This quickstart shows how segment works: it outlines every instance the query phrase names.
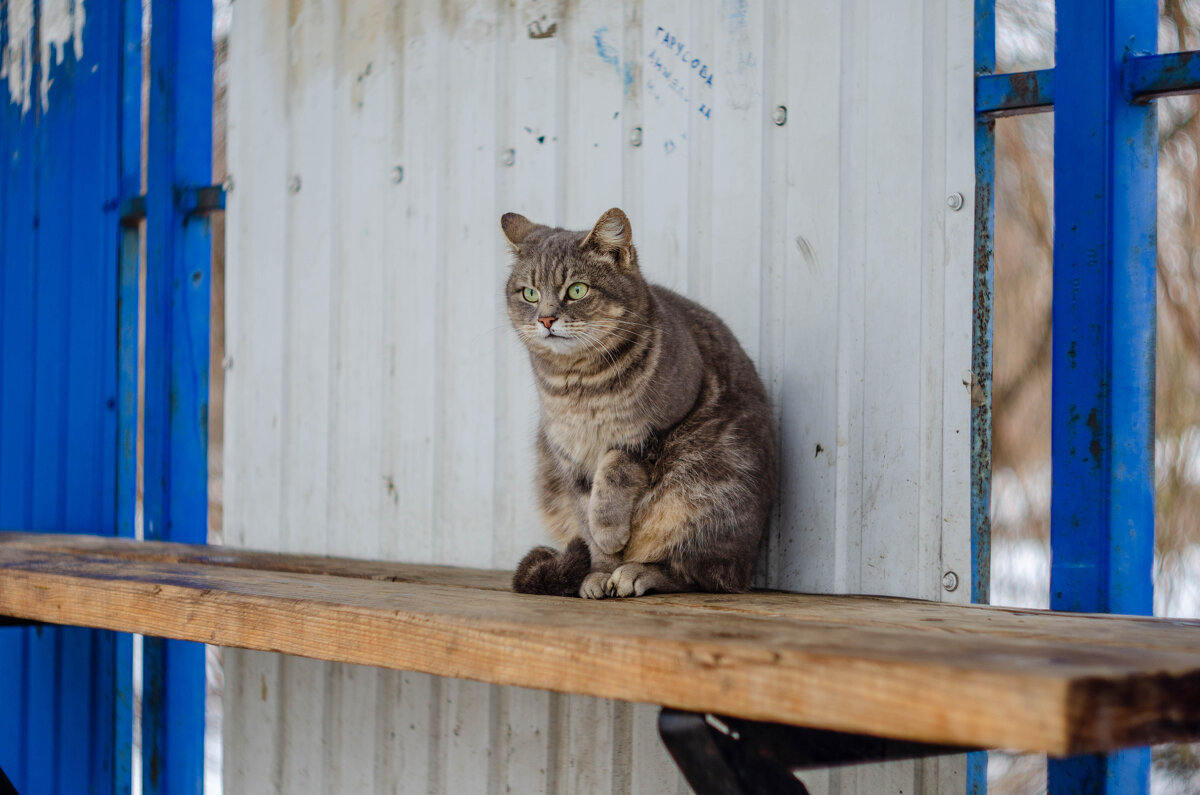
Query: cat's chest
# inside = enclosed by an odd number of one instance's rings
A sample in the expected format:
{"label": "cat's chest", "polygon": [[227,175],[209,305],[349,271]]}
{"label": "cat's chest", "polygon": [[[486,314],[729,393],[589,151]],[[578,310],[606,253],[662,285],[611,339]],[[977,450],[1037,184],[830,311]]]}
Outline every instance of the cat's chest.
{"label": "cat's chest", "polygon": [[651,429],[644,418],[634,416],[618,401],[578,401],[542,399],[542,429],[553,446],[589,477],[594,476],[595,468],[603,454],[614,448],[630,449],[638,447],[651,435]]}

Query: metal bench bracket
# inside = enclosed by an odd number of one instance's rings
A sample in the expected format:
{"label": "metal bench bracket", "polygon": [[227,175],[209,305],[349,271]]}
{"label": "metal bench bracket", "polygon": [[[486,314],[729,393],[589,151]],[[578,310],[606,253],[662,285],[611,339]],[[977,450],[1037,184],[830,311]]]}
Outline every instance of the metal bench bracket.
{"label": "metal bench bracket", "polygon": [[975,749],[897,740],[740,719],[664,708],[659,716],[659,733],[668,751],[697,795],[724,795],[730,793],[745,795],[809,795],[800,777],[802,771],[848,765],[903,760],[964,753]]}

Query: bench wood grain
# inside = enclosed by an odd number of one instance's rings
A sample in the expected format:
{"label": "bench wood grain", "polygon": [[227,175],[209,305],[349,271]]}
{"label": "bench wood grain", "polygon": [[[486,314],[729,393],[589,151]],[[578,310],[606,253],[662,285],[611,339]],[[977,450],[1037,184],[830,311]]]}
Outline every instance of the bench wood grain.
{"label": "bench wood grain", "polygon": [[62,535],[0,533],[0,616],[93,627],[492,682],[622,699],[842,731],[965,746],[1014,748],[1063,755],[1192,738],[1200,735],[1200,622],[959,606],[894,598],[761,593],[743,595],[682,594],[597,602],[513,594],[508,589],[509,573]]}

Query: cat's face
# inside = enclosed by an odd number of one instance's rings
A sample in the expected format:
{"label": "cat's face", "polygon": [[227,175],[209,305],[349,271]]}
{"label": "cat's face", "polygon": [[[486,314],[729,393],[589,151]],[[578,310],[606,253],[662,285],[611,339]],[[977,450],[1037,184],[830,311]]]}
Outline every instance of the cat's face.
{"label": "cat's face", "polygon": [[628,219],[618,210],[609,210],[591,232],[576,232],[536,225],[516,214],[505,214],[501,225],[514,250],[514,263],[505,288],[509,318],[522,341],[536,354],[577,358],[606,356],[614,349],[643,337],[649,331],[646,323],[647,287],[637,270],[635,253],[630,240]]}

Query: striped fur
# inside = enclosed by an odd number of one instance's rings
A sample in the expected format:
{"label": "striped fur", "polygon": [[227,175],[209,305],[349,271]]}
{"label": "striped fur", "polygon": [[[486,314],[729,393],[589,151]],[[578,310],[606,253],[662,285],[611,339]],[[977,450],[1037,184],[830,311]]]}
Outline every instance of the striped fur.
{"label": "striped fur", "polygon": [[[509,213],[500,222],[515,254],[505,290],[510,321],[529,351],[541,409],[537,442],[539,503],[547,531],[560,548],[581,537],[591,557],[590,570],[577,586],[581,597],[637,596],[649,591],[743,591],[749,586],[759,541],[777,492],[777,439],[766,395],[752,363],[723,322],[703,307],[665,288],[648,284],[641,275],[628,217],[612,208],[586,233],[546,227]],[[566,593],[576,590],[563,576],[579,577],[581,566],[566,566],[541,546],[523,561],[514,589],[527,592]],[[575,283],[587,285],[586,294],[575,300],[566,292]]]}

